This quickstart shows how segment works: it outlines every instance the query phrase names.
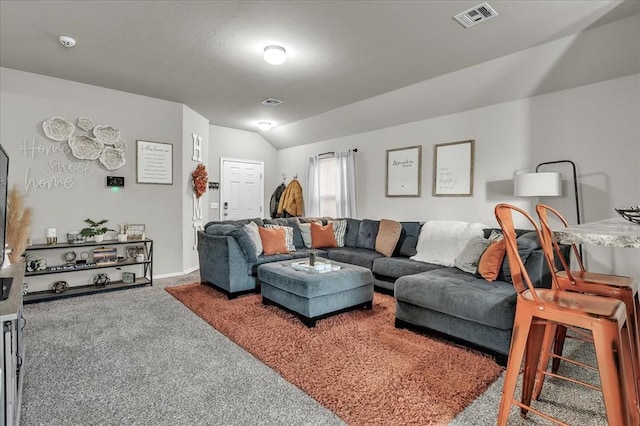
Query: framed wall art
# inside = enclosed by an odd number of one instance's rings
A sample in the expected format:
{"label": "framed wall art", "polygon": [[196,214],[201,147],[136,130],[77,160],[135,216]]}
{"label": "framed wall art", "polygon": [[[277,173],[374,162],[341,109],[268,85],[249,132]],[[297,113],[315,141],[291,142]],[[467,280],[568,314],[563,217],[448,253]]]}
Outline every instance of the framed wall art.
{"label": "framed wall art", "polygon": [[173,145],[169,143],[152,142],[148,141],[138,140],[136,147],[136,182],[140,184],[160,184],[173,185]]}
{"label": "framed wall art", "polygon": [[463,141],[434,145],[433,193],[433,196],[473,196],[474,149],[475,141],[473,140]]}
{"label": "framed wall art", "polygon": [[393,149],[386,150],[386,197],[420,197],[421,193],[421,169],[422,145]]}

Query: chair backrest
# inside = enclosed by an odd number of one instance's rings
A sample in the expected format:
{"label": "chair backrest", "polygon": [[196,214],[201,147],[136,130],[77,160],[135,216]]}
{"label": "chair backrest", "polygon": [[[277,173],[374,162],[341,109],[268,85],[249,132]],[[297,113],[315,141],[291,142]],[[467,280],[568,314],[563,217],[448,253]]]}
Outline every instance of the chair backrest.
{"label": "chair backrest", "polygon": [[[518,252],[517,241],[515,229],[513,222],[513,211],[518,212],[528,220],[537,234],[541,244],[544,248],[544,241],[540,230],[534,219],[524,210],[513,205],[501,203],[495,207],[495,216],[502,230],[506,248],[506,253],[510,268],[513,284],[517,292],[521,293],[528,289],[530,290],[536,304],[543,306],[543,304],[536,294],[536,290],[531,281]],[[546,251],[547,250],[543,250],[545,259],[549,266],[552,271],[551,259]],[[552,274],[553,288],[557,288],[556,276]]]}
{"label": "chair backrest", "polygon": [[[565,227],[569,226],[566,220],[557,210],[550,206],[543,204],[536,204],[536,211],[539,218],[543,239],[542,244],[543,250],[548,252],[553,264],[554,268],[552,271],[556,271],[554,259],[554,251],[567,274],[570,281],[575,282],[570,270],[570,266],[564,256],[549,224],[548,213],[552,213]],[[581,271],[584,272],[585,270],[580,253],[576,245],[572,244],[572,249],[578,265]]]}

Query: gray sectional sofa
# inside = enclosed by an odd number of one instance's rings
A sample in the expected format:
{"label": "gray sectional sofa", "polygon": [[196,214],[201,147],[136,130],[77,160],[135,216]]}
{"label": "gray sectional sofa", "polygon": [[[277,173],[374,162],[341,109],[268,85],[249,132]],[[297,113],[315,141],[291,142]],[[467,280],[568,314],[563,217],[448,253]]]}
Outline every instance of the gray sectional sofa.
{"label": "gray sectional sofa", "polygon": [[[394,295],[397,301],[396,326],[413,328],[436,334],[494,355],[499,363],[505,363],[509,348],[516,303],[516,293],[509,279],[507,261],[497,281],[489,282],[479,276],[455,268],[416,261],[409,258],[414,255],[421,227],[420,222],[401,222],[402,232],[392,257],[386,257],[374,250],[380,221],[364,219],[348,219],[344,246],[317,250],[319,256],[368,268],[373,272],[375,290]],[[232,298],[245,293],[259,291],[260,284],[257,279],[257,270],[260,264],[283,260],[308,257],[309,250],[305,247],[298,223],[311,221],[306,218],[284,218],[280,219],[254,219],[238,221],[210,222],[198,234],[198,248],[202,283],[211,284]],[[296,251],[286,254],[256,256],[254,244],[242,227],[251,220],[262,226],[268,223],[293,227]],[[536,286],[549,287],[552,279],[539,244],[528,256],[524,265]],[[486,229],[485,238],[492,230]],[[328,218],[321,218],[325,224]]]}

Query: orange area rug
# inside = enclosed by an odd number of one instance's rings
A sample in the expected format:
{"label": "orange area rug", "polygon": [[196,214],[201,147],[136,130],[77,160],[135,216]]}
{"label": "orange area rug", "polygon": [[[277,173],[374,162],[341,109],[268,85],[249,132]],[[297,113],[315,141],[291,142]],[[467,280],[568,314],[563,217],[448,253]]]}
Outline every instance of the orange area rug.
{"label": "orange area rug", "polygon": [[394,328],[395,302],[393,297],[375,293],[373,310],[356,310],[318,321],[316,328],[307,328],[295,317],[274,306],[262,306],[260,295],[247,295],[230,301],[221,293],[208,286],[195,283],[165,289],[205,321],[329,409],[350,425],[404,425],[409,424],[442,425],[448,422],[486,389],[503,370],[489,356],[408,330]]}

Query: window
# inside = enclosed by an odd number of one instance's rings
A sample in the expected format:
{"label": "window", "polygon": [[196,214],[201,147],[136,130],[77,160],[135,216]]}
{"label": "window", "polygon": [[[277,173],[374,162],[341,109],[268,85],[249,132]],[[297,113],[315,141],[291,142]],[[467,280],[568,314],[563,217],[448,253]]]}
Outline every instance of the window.
{"label": "window", "polygon": [[319,159],[319,192],[320,216],[325,217],[336,217],[336,161],[335,157],[329,157],[331,158]]}

